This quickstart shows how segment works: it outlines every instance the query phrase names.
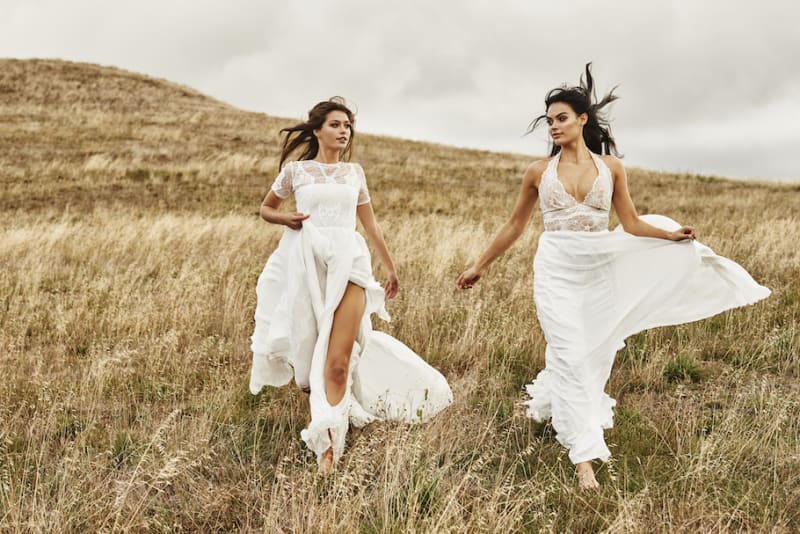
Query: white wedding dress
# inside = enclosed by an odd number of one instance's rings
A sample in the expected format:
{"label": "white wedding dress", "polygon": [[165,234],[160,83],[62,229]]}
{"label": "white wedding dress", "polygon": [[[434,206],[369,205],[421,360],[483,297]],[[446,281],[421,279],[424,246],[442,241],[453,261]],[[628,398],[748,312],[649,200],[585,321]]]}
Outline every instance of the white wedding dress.
{"label": "white wedding dress", "polygon": [[[253,353],[250,390],[255,395],[265,386],[283,386],[293,378],[299,387],[310,391],[311,422],[300,436],[318,457],[332,446],[335,461],[342,455],[349,422],[361,426],[376,420],[424,422],[452,402],[452,393],[445,378],[400,341],[386,334],[372,330],[370,316],[375,313],[384,320],[390,320],[384,305],[384,291],[372,275],[370,255],[364,239],[355,229],[357,206],[371,201],[362,168],[355,163],[322,164],[312,160],[287,163],[271,188],[282,199],[294,192],[298,211],[309,215],[300,231],[286,228],[277,248],[268,259],[257,285],[257,304],[251,349]],[[366,304],[351,358],[347,387],[342,401],[335,406],[328,404],[325,389],[324,368],[333,317],[349,281],[365,289]]]}
{"label": "white wedding dress", "polygon": [[[610,454],[603,437],[603,429],[612,427],[615,401],[604,392],[616,351],[624,347],[624,338],[645,329],[694,321],[766,298],[771,291],[756,283],[740,265],[715,253],[697,241],[672,241],[632,236],[619,228],[609,233],[608,226],[613,188],[611,172],[599,156],[592,155],[599,175],[582,203],[567,193],[556,173],[560,153],[551,159],[540,180],[539,195],[545,230],[540,237],[534,263],[534,297],[538,318],[546,340],[545,367],[526,389],[532,399],[526,402],[529,416],[540,421],[550,417],[559,442],[569,449],[570,460],[575,463],[596,459],[606,460]],[[681,225],[659,214],[640,217],[653,226],[675,231]]]}

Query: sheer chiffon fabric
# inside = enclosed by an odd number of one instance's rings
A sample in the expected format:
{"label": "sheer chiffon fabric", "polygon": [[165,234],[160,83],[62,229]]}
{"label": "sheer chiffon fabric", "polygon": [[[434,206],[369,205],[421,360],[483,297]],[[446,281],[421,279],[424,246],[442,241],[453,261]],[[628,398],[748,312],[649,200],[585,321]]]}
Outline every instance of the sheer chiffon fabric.
{"label": "sheer chiffon fabric", "polygon": [[[575,463],[596,459],[607,460],[610,454],[603,437],[603,429],[612,427],[615,401],[604,392],[616,352],[624,346],[624,338],[648,328],[685,323],[705,318],[729,309],[754,303],[768,296],[771,290],[759,285],[738,263],[717,255],[708,247],[696,241],[673,242],[661,239],[636,237],[618,228],[613,232],[591,225],[592,231],[570,230],[544,231],[540,237],[534,263],[534,297],[538,318],[546,340],[545,367],[525,389],[532,399],[526,402],[528,415],[537,420],[551,419],[559,442],[569,450],[570,460]],[[578,228],[586,226],[587,209],[605,211],[606,222],[612,189],[601,185],[602,194],[588,200],[598,207],[575,208],[579,203],[573,198],[572,206],[562,195],[555,196],[557,155],[540,180],[552,186],[540,188],[542,210],[561,203],[563,209],[571,209]],[[648,224],[672,231],[681,227],[677,222],[660,215],[641,216]],[[610,179],[610,172],[599,157],[594,158],[599,171],[597,181]],[[570,227],[569,216],[559,219],[559,227]],[[594,218],[602,225],[600,213]]]}
{"label": "sheer chiffon fabric", "polygon": [[[364,239],[355,229],[356,206],[370,201],[360,165],[342,163],[327,169],[313,161],[291,163],[276,179],[273,189],[282,199],[294,191],[298,211],[310,214],[300,231],[286,229],[277,248],[268,260],[258,282],[254,332],[252,338],[253,360],[250,383],[250,391],[255,395],[265,386],[283,386],[293,378],[299,387],[310,391],[311,422],[301,433],[302,440],[319,456],[331,446],[337,460],[344,450],[346,432],[350,423],[359,426],[378,420],[421,422],[428,420],[452,401],[452,394],[445,378],[400,341],[386,334],[372,330],[370,315],[389,320],[384,304],[384,291],[372,275],[370,255]],[[351,357],[346,391],[341,402],[332,407],[328,402],[325,390],[324,370],[333,317],[349,282],[364,288],[366,303]]]}

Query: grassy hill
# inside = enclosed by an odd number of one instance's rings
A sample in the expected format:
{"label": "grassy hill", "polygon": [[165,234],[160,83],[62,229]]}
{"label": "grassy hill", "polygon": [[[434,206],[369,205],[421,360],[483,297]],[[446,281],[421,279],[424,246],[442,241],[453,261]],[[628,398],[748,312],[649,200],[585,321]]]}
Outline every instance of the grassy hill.
{"label": "grassy hill", "polygon": [[378,217],[399,268],[402,294],[390,306],[393,322],[375,324],[418,350],[451,381],[457,401],[428,426],[374,425],[353,433],[336,477],[318,480],[312,456],[298,440],[307,412],[306,397],[292,386],[251,396],[247,389],[255,280],[281,231],[257,219],[258,205],[277,171],[278,128],[294,121],[240,110],[183,86],[114,68],[47,60],[0,60],[0,419],[0,528],[5,531],[357,531],[361,532],[660,531],[800,530],[800,409],[798,317],[800,313],[800,188],[629,169],[632,193],[640,213],[661,213],[698,228],[701,241],[740,263],[775,293],[767,301],[693,324],[653,330],[630,338],[619,356],[607,391],[619,401],[615,428],[606,433],[615,459],[598,471],[603,489],[594,495],[576,492],[572,468],[549,428],[517,415],[523,387],[544,365],[544,344],[531,301],[532,258],[542,219],[537,213],[522,237],[472,293],[454,294],[454,278],[482,249],[510,211],[529,157],[463,149],[358,133],[354,156],[365,168]]}
{"label": "grassy hill", "polygon": [[[60,206],[84,211],[100,207],[134,206],[138,209],[225,212],[257,209],[258,200],[275,175],[278,158],[278,129],[295,121],[240,110],[200,94],[190,88],[109,67],[44,60],[2,60],[0,76],[3,151],[0,174],[4,186],[2,210],[49,211],[54,196],[60,197]],[[404,208],[429,211],[451,207],[429,204],[424,198],[449,186],[477,186],[481,180],[515,177],[527,162],[526,158],[358,134],[355,157],[370,169],[371,183],[391,188]]]}

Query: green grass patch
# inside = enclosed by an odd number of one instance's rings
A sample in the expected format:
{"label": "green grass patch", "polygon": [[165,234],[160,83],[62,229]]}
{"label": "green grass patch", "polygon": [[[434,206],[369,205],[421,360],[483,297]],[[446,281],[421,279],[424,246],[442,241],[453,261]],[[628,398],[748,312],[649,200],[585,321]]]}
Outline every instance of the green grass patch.
{"label": "green grass patch", "polygon": [[680,382],[687,382],[696,383],[701,381],[703,377],[703,372],[701,364],[696,360],[690,357],[684,356],[680,356],[667,362],[662,369],[662,376],[666,381],[671,383]]}

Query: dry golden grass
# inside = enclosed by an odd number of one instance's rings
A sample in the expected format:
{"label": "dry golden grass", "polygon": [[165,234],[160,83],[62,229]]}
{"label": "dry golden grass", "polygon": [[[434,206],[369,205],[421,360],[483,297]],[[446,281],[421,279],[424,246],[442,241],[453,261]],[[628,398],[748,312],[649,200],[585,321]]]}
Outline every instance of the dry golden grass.
{"label": "dry golden grass", "polygon": [[9,532],[116,531],[420,532],[605,531],[609,532],[752,531],[791,532],[800,530],[800,334],[797,327],[800,308],[800,188],[630,170],[632,190],[640,212],[662,213],[698,226],[703,242],[739,262],[775,292],[769,300],[701,322],[638,334],[620,354],[607,390],[619,401],[615,428],[606,433],[615,459],[598,471],[603,488],[596,494],[576,492],[573,470],[550,429],[516,414],[523,387],[542,367],[544,344],[531,301],[531,262],[542,219],[535,218],[521,240],[471,293],[454,294],[454,278],[488,241],[511,208],[527,158],[359,134],[356,157],[366,168],[377,212],[399,268],[403,292],[390,306],[393,323],[376,325],[416,348],[452,382],[456,402],[427,426],[374,425],[352,433],[346,455],[335,477],[319,480],[312,457],[298,439],[307,410],[305,396],[294,388],[271,389],[253,398],[247,390],[255,280],[281,232],[257,219],[257,207],[276,170],[276,130],[287,121],[238,110],[179,86],[114,69],[52,61],[1,61],[0,66],[0,262],[0,419],[0,530]]}

